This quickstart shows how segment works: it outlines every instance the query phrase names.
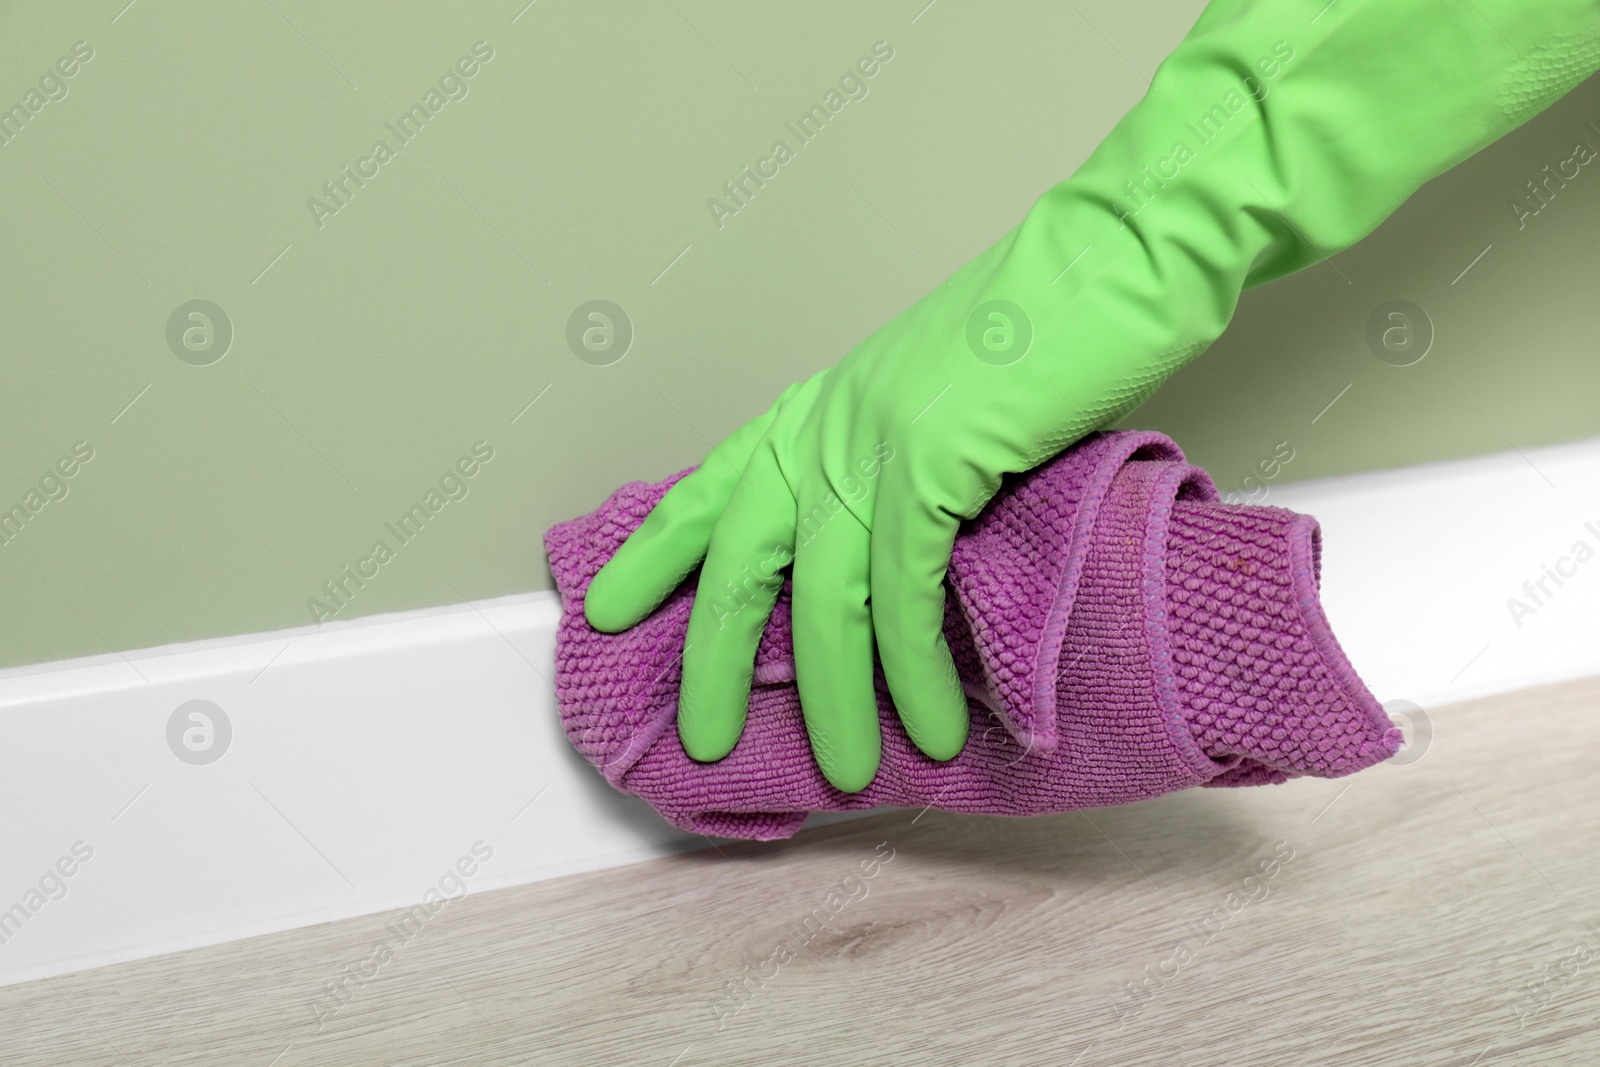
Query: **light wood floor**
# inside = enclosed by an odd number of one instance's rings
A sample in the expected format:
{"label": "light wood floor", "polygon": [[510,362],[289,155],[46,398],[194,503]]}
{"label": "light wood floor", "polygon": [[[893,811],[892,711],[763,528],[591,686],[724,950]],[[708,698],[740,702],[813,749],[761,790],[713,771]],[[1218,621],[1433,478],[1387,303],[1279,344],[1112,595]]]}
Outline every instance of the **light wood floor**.
{"label": "light wood floor", "polygon": [[901,812],[807,832],[790,843],[726,846],[621,869],[472,896],[441,911],[320,1027],[309,1004],[321,986],[367,955],[389,916],[376,916],[0,989],[0,1064],[102,1065],[190,1064],[305,1065],[722,1064],[1097,1065],[1120,1064],[1596,1064],[1600,1048],[1600,677],[1433,710],[1431,745],[1416,763],[1378,767],[1346,779],[1237,790],[1196,790],[1122,808],[1020,821]]}

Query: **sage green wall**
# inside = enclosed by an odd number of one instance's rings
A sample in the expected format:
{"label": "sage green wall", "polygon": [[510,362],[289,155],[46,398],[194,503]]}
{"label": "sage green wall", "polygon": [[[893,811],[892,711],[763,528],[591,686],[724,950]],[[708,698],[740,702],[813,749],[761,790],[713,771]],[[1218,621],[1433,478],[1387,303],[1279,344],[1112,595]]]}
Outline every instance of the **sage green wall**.
{"label": "sage green wall", "polygon": [[[338,618],[550,587],[539,536],[550,523],[592,508],[623,480],[660,477],[689,464],[788,385],[829,364],[1013,225],[1046,187],[1069,174],[1130,105],[1203,7],[1198,0],[770,5],[696,0],[441,4],[99,0],[5,5],[0,15],[0,103],[38,107],[1,147],[0,508],[33,502],[39,511],[0,548],[0,664],[9,665],[313,622],[309,601],[382,539],[394,551]],[[1277,481],[1561,441],[1598,432],[1596,338],[1600,177],[1587,169],[1519,232],[1507,198],[1580,139],[1600,146],[1600,96],[1593,81],[1523,130],[1422,191],[1371,239],[1322,266],[1248,294],[1229,333],[1126,422],[1167,430],[1228,489],[1285,440],[1296,453]],[[1372,309],[1395,297],[1423,305],[1437,326],[1432,351],[1413,367],[1381,363],[1363,340]],[[600,298],[623,308],[635,334],[624,357],[606,366],[577,358],[565,338],[573,311]],[[894,54],[813,142],[800,146],[785,129],[879,41]],[[795,154],[741,210],[717,224],[706,201],[784,138]],[[443,484],[455,493],[409,544],[388,530],[465,456],[473,477]],[[387,128],[434,89],[436,111],[406,143]],[[341,207],[322,187],[363,166]],[[186,317],[196,299],[215,305],[209,320]],[[384,139],[392,158],[363,163]]]}

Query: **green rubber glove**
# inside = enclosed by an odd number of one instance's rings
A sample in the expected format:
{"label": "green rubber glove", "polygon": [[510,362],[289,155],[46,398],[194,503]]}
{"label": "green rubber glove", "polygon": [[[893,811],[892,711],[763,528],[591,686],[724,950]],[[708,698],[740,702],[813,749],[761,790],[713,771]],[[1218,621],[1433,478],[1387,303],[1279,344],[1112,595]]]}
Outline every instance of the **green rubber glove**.
{"label": "green rubber glove", "polygon": [[611,633],[634,625],[703,562],[683,656],[678,730],[687,753],[703,762],[726,756],[743,732],[756,648],[789,565],[798,689],[814,754],[828,780],[843,791],[862,790],[877,772],[881,742],[874,692],[874,647],[903,726],[919,750],[940,761],[959,753],[971,716],[942,633],[945,573],[958,523],[982,510],[1006,473],[1029,470],[1091,431],[1115,423],[1224,331],[1243,289],[1310,266],[1367,235],[1418,187],[1544,109],[1600,65],[1600,0],[1477,0],[1463,5],[1411,0],[1215,0],[1156,73],[1148,91],[1072,176],[1046,191],[1016,228],[825,371],[786,390],[770,410],[733,433],[668,493],[591,584],[584,607],[590,625]]}

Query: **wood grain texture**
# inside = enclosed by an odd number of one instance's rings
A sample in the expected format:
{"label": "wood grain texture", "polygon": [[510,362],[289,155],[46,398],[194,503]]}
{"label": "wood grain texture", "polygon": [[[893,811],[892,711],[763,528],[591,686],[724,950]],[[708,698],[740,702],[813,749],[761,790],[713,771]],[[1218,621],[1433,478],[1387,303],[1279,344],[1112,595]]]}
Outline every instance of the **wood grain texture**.
{"label": "wood grain texture", "polygon": [[508,1065],[1031,1064],[1089,1067],[1110,1064],[1590,1064],[1600,1060],[1600,845],[1600,677],[1434,709],[1431,746],[1411,765],[1386,764],[1346,779],[1234,790],[1195,790],[1121,808],[1019,820],[899,811],[806,832],[787,843],[726,845],[644,864],[502,891],[474,893],[440,911],[320,1024],[310,1004],[351,965],[367,958],[395,915],[373,916],[0,989],[0,1064],[32,1065],[258,1064]]}

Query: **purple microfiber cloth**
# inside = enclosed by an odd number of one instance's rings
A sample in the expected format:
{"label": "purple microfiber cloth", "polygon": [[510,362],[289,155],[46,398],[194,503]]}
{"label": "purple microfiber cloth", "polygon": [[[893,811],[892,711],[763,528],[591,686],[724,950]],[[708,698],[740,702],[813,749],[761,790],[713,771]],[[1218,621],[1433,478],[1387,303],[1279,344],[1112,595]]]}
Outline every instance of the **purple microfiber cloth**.
{"label": "purple microfiber cloth", "polygon": [[686,470],[659,483],[628,482],[594,512],[551,526],[544,541],[564,608],[556,643],[556,696],[571,743],[618,789],[641,797],[671,823],[690,832],[765,840],[791,836],[810,812],[856,810],[882,805],[1018,816],[1121,804],[1188,788],[1278,783],[1298,776],[1339,777],[1373,765],[1396,753],[1404,738],[1360,679],[1332,634],[1319,602],[1320,528],[1314,518],[1279,507],[1221,504],[1214,482],[1167,437],[1153,431],[1097,431],[1030,472],[1008,476],[983,512],[959,527],[948,570],[944,629],[973,716],[969,741],[954,760],[937,762],[914,748],[894,709],[880,665],[874,670],[883,740],[881,769],[864,792],[845,794],[825,781],[811,754],[795,680],[788,579],[759,644],[746,726],[734,750],[720,762],[700,764],[686,756],[676,731],[680,660],[699,571],[692,573],[646,620],[619,634],[598,633],[585,620],[582,601],[592,577]]}

